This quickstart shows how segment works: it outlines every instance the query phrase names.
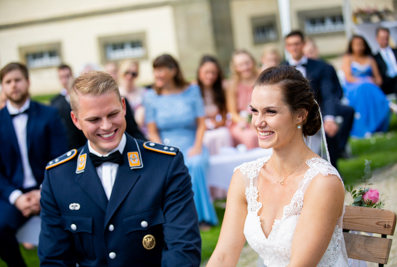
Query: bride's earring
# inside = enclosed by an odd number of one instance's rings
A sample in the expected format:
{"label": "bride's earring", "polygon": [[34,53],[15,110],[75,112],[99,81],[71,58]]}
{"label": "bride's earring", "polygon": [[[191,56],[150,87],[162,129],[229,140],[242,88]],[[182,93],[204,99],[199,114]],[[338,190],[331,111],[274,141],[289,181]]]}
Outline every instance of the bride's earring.
{"label": "bride's earring", "polygon": [[300,129],[303,127],[300,125],[298,125],[297,128]]}

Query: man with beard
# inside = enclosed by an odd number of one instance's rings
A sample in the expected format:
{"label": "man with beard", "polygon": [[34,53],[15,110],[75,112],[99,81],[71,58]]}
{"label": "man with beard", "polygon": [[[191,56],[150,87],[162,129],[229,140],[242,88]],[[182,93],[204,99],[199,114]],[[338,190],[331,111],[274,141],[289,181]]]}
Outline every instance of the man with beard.
{"label": "man with beard", "polygon": [[0,70],[0,79],[2,88],[8,99],[6,107],[0,110],[0,209],[1,213],[0,220],[0,258],[10,266],[16,266],[21,267],[26,266],[19,250],[19,246],[15,236],[18,229],[33,215],[40,214],[40,186],[43,181],[46,163],[53,158],[67,151],[67,145],[66,134],[57,111],[53,108],[41,105],[29,99],[29,87],[30,83],[27,68],[21,63],[10,63]]}

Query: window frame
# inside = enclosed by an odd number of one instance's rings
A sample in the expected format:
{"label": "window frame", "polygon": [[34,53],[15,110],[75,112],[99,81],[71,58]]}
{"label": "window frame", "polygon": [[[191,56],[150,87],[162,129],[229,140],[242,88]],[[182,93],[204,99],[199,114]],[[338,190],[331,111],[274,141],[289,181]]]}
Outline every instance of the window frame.
{"label": "window frame", "polygon": [[[148,50],[146,38],[146,32],[139,32],[133,33],[120,35],[106,36],[98,37],[98,41],[100,56],[100,61],[103,65],[109,62],[118,62],[122,61],[126,59],[130,59],[140,61],[148,58]],[[108,59],[107,54],[107,45],[117,44],[130,42],[134,42],[137,41],[141,42],[143,49],[144,47],[144,52],[142,56],[136,57],[130,57],[115,59]]]}
{"label": "window frame", "polygon": [[310,10],[298,11],[298,16],[299,24],[300,28],[304,31],[306,35],[311,36],[322,36],[337,35],[344,34],[345,30],[345,21],[343,21],[343,28],[342,26],[339,30],[333,31],[329,31],[314,33],[316,32],[309,32],[307,31],[305,23],[306,23],[306,19],[318,19],[320,18],[325,19],[329,18],[333,16],[341,16],[343,20],[343,11],[341,6],[338,7],[333,7],[321,9]]}
{"label": "window frame", "polygon": [[[250,18],[250,22],[252,38],[252,41],[254,45],[262,45],[267,43],[271,43],[279,41],[280,37],[279,27],[278,22],[276,15],[257,15]],[[255,37],[255,29],[260,26],[264,26],[271,25],[272,23],[276,34],[276,38],[272,40],[257,40]]]}
{"label": "window frame", "polygon": [[[52,42],[54,43],[38,44],[34,45],[22,46],[18,48],[19,52],[20,62],[24,63],[28,68],[32,70],[43,69],[55,68],[59,66],[63,61],[61,45],[61,42]],[[45,52],[51,52],[55,50],[56,51],[58,55],[58,59],[59,59],[57,63],[52,65],[35,67],[30,65],[27,59],[27,55],[30,54]]]}

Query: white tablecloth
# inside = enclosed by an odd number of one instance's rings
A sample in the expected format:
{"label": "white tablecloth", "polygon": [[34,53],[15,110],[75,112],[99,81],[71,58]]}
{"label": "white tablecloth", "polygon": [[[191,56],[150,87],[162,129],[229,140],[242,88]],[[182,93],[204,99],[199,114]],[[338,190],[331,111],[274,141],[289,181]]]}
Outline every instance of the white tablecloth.
{"label": "white tablecloth", "polygon": [[207,185],[210,187],[215,187],[223,189],[227,191],[233,174],[234,168],[246,162],[252,161],[265,156],[272,154],[272,149],[266,149],[258,148],[252,149],[248,151],[243,152],[231,147],[223,148],[222,147],[220,155],[214,155],[210,156],[210,165],[207,177]]}

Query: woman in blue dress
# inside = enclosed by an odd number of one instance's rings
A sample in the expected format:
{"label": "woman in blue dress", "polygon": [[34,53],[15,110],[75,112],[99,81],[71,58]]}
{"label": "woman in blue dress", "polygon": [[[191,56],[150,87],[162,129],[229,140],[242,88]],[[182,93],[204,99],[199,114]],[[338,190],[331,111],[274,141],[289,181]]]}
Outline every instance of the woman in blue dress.
{"label": "woman in blue dress", "polygon": [[343,57],[342,66],[346,79],[345,94],[349,101],[349,105],[355,109],[355,119],[351,131],[351,135],[359,138],[371,136],[372,133],[380,131],[384,132],[388,130],[389,122],[389,102],[383,92],[379,87],[382,83],[382,79],[375,61],[372,56],[370,48],[362,36],[354,35],[349,43],[347,54]]}
{"label": "woman in blue dress", "polygon": [[201,95],[200,88],[196,85],[190,85],[184,80],[183,75],[176,60],[167,53],[156,58],[153,63],[155,82],[153,88],[148,90],[145,96],[144,104],[145,108],[145,120],[147,125],[150,141],[178,147],[184,156],[185,162],[192,180],[194,199],[200,222],[212,225],[216,225],[218,221],[210,196],[209,191],[206,185],[206,173],[208,168],[209,152],[202,144],[203,135],[206,129],[205,120],[204,103]]}

